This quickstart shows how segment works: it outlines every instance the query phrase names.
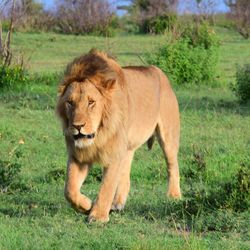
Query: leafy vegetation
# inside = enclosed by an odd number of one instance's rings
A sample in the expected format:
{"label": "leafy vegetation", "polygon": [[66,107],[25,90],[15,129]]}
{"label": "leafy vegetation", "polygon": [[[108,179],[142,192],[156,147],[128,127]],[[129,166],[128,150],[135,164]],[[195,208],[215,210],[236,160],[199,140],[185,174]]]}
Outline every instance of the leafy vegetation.
{"label": "leafy vegetation", "polygon": [[143,33],[160,34],[164,34],[164,33],[172,30],[177,23],[177,15],[176,15],[172,13],[167,13],[169,14],[163,14],[159,16],[153,17],[145,20],[143,24],[140,28],[140,31]]}
{"label": "leafy vegetation", "polygon": [[28,79],[27,75],[24,69],[20,66],[0,66],[0,89],[5,88],[13,88],[13,87],[17,88],[18,85],[22,85],[25,84]]}
{"label": "leafy vegetation", "polygon": [[218,39],[212,28],[205,23],[200,25],[198,24],[185,27],[180,37],[174,38],[168,41],[157,50],[155,54],[149,54],[148,61],[151,64],[159,66],[170,78],[175,83],[179,85],[185,85],[190,84],[199,85],[203,84],[208,85],[214,85],[216,76],[216,68],[218,60]]}
{"label": "leafy vegetation", "polygon": [[0,190],[3,191],[7,191],[8,187],[14,182],[14,180],[19,173],[21,169],[21,165],[17,163],[13,163],[6,161],[2,161],[1,159],[0,164]]}
{"label": "leafy vegetation", "polygon": [[161,34],[173,27],[177,20],[176,9],[177,11],[178,0],[137,0],[131,0],[130,5],[126,6],[122,6],[120,7],[128,11],[127,15],[128,19],[123,19],[126,23],[130,25],[130,29],[135,32],[138,31],[141,33],[148,33]]}
{"label": "leafy vegetation", "polygon": [[246,101],[250,100],[250,64],[246,64],[246,65],[237,68],[236,77],[236,83],[233,87],[233,90],[238,97],[241,102],[248,102]]}

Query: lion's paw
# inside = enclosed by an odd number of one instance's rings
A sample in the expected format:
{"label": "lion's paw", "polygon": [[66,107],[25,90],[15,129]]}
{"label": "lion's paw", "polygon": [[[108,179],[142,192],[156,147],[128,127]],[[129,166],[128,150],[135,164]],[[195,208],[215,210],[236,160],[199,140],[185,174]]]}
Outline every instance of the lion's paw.
{"label": "lion's paw", "polygon": [[109,221],[109,217],[103,217],[97,218],[93,216],[89,216],[88,218],[88,222],[89,224],[97,222],[103,223],[107,223]]}
{"label": "lion's paw", "polygon": [[98,217],[100,216],[95,216],[91,214],[88,216],[88,222],[89,224],[97,222],[103,223],[107,223],[109,220],[109,216],[102,216]]}
{"label": "lion's paw", "polygon": [[170,198],[178,200],[179,199],[181,199],[181,193],[179,192],[168,192],[167,196]]}
{"label": "lion's paw", "polygon": [[116,204],[112,204],[111,210],[114,211],[120,211],[124,209],[125,205],[126,204],[122,204],[118,203]]}

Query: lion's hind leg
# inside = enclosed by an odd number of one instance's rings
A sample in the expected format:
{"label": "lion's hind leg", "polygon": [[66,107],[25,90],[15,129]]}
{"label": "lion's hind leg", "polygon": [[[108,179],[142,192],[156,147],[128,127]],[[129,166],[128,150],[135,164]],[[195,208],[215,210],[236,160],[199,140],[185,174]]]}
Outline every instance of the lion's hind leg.
{"label": "lion's hind leg", "polygon": [[130,176],[131,164],[133,159],[134,153],[134,151],[128,151],[126,156],[124,160],[122,162],[121,171],[122,171],[114,199],[112,205],[112,210],[117,210],[119,211],[123,209],[125,205],[129,193],[130,187]]}
{"label": "lion's hind leg", "polygon": [[176,128],[170,127],[174,125],[172,125],[168,124],[166,120],[165,122],[161,120],[158,124],[156,131],[159,142],[164,154],[168,169],[168,193],[167,193],[169,197],[177,199],[181,198],[180,182],[179,173],[178,159],[177,154],[178,156],[179,140],[179,129],[175,127]]}

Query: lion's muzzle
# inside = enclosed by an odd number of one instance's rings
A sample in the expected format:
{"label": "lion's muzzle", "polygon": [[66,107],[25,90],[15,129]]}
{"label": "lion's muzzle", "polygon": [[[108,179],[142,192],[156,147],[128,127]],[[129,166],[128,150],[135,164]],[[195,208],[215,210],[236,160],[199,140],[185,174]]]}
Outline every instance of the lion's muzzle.
{"label": "lion's muzzle", "polygon": [[84,134],[78,133],[77,135],[73,135],[74,140],[83,139],[93,139],[95,137],[95,133],[89,134]]}
{"label": "lion's muzzle", "polygon": [[70,129],[72,135],[74,139],[74,140],[85,139],[93,139],[95,137],[95,133],[86,134],[83,128],[85,126],[83,125],[73,125]]}

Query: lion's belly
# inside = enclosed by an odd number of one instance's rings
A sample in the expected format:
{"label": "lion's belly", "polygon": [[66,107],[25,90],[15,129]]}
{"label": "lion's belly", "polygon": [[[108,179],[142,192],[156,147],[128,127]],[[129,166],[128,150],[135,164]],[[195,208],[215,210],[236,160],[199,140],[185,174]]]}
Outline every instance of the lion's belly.
{"label": "lion's belly", "polygon": [[156,125],[156,122],[153,122],[151,126],[147,126],[147,128],[138,128],[135,126],[128,131],[128,149],[130,150],[134,150],[136,149],[146,142],[151,136],[154,133]]}

